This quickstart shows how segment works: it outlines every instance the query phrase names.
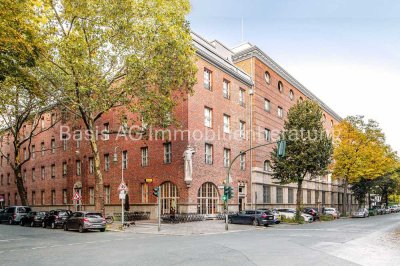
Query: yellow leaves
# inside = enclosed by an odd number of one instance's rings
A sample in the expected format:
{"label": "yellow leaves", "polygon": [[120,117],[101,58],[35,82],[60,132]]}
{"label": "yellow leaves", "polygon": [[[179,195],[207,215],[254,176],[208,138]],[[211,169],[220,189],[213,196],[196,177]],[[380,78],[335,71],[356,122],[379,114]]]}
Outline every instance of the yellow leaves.
{"label": "yellow leaves", "polygon": [[366,125],[361,118],[353,118],[344,120],[335,127],[334,132],[334,151],[333,156],[334,162],[331,166],[333,178],[346,178],[350,184],[358,181],[362,178],[372,180],[393,171],[398,163],[397,157],[384,142],[384,135],[378,127],[376,122],[370,120]]}

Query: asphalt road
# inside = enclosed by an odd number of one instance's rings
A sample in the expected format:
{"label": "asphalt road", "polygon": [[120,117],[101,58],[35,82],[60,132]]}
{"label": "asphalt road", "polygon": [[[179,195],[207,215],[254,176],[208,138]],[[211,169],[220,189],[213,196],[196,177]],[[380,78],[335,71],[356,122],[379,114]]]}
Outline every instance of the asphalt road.
{"label": "asphalt road", "polygon": [[331,222],[319,222],[302,225],[279,225],[267,228],[260,227],[254,230],[231,233],[183,236],[148,234],[140,234],[129,232],[88,232],[83,234],[67,231],[4,225],[0,225],[0,265],[209,265],[358,265],[400,265],[400,213],[361,219],[342,219]]}

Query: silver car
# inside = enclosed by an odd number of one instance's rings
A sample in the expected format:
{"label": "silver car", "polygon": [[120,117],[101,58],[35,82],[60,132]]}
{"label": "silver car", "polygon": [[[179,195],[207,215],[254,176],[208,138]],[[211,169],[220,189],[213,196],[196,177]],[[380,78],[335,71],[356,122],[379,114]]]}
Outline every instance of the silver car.
{"label": "silver car", "polygon": [[31,208],[26,206],[9,206],[11,207],[7,207],[4,211],[0,213],[0,223],[5,222],[6,222],[11,225],[12,224],[19,224],[22,217],[25,217],[31,210]]}
{"label": "silver car", "polygon": [[86,212],[82,211],[80,212],[76,212],[71,215],[65,222],[63,226],[63,227],[65,231],[72,230],[77,230],[81,233],[82,233],[90,229],[99,230],[103,233],[106,229],[106,223],[105,218],[102,217],[101,213],[91,212]]}
{"label": "silver car", "polygon": [[369,216],[369,213],[367,209],[365,208],[361,208],[352,213],[352,217],[355,218],[365,218]]}

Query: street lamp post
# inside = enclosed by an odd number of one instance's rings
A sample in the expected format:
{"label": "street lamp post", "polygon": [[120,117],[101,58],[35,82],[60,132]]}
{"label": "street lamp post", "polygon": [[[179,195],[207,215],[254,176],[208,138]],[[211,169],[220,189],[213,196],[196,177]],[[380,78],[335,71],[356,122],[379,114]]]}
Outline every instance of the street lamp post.
{"label": "street lamp post", "polygon": [[[123,230],[124,222],[124,198],[122,198],[122,191],[120,191],[121,207],[121,218],[122,228]],[[121,151],[121,184],[125,183],[124,182],[124,173],[123,156]],[[114,149],[114,155],[113,159],[114,163],[117,163],[118,159],[117,150],[119,147],[120,146],[116,146]]]}

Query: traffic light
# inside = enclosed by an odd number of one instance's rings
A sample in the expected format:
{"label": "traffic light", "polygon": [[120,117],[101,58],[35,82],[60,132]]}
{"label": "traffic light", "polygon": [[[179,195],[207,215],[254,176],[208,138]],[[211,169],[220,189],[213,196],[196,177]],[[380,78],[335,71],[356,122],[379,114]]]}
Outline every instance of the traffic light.
{"label": "traffic light", "polygon": [[157,187],[153,189],[153,194],[155,197],[159,197],[159,195],[160,187]]}
{"label": "traffic light", "polygon": [[280,140],[279,142],[278,140],[277,147],[278,145],[277,150],[277,154],[278,158],[282,158],[286,156],[286,140]]}
{"label": "traffic light", "polygon": [[228,187],[228,196],[227,194],[228,198],[229,199],[233,198],[234,194],[233,188],[232,187]]}

